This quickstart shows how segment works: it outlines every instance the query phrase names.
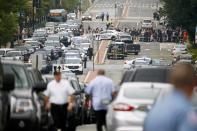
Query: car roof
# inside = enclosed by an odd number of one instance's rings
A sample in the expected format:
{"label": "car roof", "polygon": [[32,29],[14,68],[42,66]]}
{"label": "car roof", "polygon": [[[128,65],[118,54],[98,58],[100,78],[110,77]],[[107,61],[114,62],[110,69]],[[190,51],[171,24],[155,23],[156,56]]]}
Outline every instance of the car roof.
{"label": "car roof", "polygon": [[168,88],[172,89],[173,87],[173,85],[167,83],[163,83],[151,82],[125,82],[127,83],[123,83],[121,86],[121,88],[154,88],[152,89],[156,88],[163,89]]}
{"label": "car roof", "polygon": [[17,49],[9,48],[0,48],[0,51],[8,51],[15,50]]}

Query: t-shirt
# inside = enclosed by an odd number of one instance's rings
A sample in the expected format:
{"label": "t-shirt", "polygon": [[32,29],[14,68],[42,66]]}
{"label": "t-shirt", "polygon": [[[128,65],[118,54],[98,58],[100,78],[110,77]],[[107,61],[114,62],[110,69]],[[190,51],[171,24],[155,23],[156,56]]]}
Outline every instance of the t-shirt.
{"label": "t-shirt", "polygon": [[98,111],[101,110],[107,110],[107,105],[103,104],[102,103],[103,100],[107,100],[111,101],[112,99],[112,93],[115,92],[115,86],[112,80],[104,76],[97,76],[88,86],[85,90],[86,93],[92,96],[93,106],[94,110]]}
{"label": "t-shirt", "polygon": [[70,84],[67,80],[61,80],[60,82],[56,82],[56,80],[51,81],[47,86],[47,89],[44,93],[45,95],[49,97],[49,102],[53,104],[57,104],[59,105],[66,104],[68,101],[68,96],[73,94],[75,92],[71,85]]}

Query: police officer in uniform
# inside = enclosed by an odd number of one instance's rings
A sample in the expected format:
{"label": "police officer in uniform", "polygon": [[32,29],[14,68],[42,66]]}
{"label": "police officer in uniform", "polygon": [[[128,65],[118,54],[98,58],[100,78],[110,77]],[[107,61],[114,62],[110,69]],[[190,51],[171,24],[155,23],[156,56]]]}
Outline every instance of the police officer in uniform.
{"label": "police officer in uniform", "polygon": [[54,74],[54,80],[49,83],[47,87],[47,90],[44,92],[45,96],[45,100],[46,108],[49,109],[50,109],[52,117],[54,121],[54,126],[56,130],[61,129],[61,131],[65,131],[66,130],[67,112],[72,110],[73,96],[74,90],[71,86],[67,80],[62,80],[60,71],[55,71]]}
{"label": "police officer in uniform", "polygon": [[194,69],[192,65],[184,63],[180,63],[182,64],[177,64],[172,71],[171,76],[171,82],[174,86],[175,88],[173,92],[169,95],[167,96],[161,101],[155,104],[153,108],[149,113],[145,121],[144,130],[145,131],[197,131],[197,111],[193,110],[190,102],[192,98],[194,89],[195,89],[196,85],[196,77]]}

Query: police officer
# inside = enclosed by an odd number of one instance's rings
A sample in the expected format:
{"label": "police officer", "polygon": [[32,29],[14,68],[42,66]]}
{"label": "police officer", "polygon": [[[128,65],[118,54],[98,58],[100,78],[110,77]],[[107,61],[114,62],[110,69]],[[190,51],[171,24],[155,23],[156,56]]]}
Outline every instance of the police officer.
{"label": "police officer", "polygon": [[194,69],[191,64],[182,63],[175,65],[175,66],[171,73],[171,83],[174,85],[175,89],[172,93],[161,101],[156,103],[155,105],[149,113],[145,121],[144,130],[145,131],[197,131],[197,116],[196,111],[191,110],[191,105],[190,100],[192,97],[194,89],[196,86],[196,78]]}
{"label": "police officer", "polygon": [[46,109],[50,109],[52,117],[54,121],[54,125],[56,130],[61,129],[61,131],[65,131],[66,129],[67,114],[67,110],[70,111],[72,110],[73,96],[74,90],[71,86],[68,81],[64,80],[62,80],[61,75],[62,74],[58,71],[55,71],[54,73],[54,77],[55,79],[48,84],[47,89],[44,93],[45,95],[45,101]]}

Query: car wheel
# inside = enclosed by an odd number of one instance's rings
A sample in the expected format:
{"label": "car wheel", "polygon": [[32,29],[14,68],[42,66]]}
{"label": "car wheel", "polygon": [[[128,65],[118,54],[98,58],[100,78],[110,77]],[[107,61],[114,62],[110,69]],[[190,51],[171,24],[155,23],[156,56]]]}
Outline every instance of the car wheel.
{"label": "car wheel", "polygon": [[138,52],[135,52],[135,55],[138,55]]}

